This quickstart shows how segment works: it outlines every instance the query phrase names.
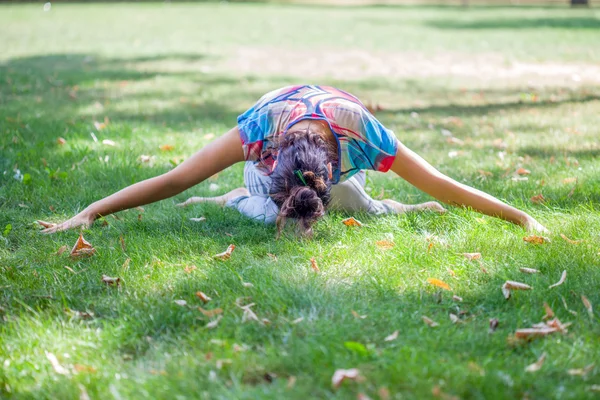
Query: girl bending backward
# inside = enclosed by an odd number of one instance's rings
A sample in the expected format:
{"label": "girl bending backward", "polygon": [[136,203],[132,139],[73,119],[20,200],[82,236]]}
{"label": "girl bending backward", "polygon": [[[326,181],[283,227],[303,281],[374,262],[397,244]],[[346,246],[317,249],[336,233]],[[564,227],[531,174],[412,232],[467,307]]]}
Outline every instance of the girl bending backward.
{"label": "girl bending backward", "polygon": [[218,197],[192,197],[178,206],[210,202],[233,208],[250,218],[269,224],[276,223],[279,234],[288,219],[293,219],[302,233],[310,236],[313,224],[329,209],[376,214],[399,214],[413,211],[428,210],[444,212],[444,208],[437,202],[408,205],[389,199],[376,201],[365,192],[365,170],[392,171],[419,189],[447,204],[471,208],[487,215],[498,217],[536,231],[547,231],[544,227],[526,213],[504,203],[492,196],[458,182],[441,173],[399,141],[394,134],[380,123],[355,96],[335,88],[326,86],[305,85],[285,87],[266,94],[251,108],[238,117],[237,126],[202,149],[174,169],[162,175],[137,183],[92,204],[74,217],[42,232],[51,233],[80,226],[90,226],[96,218],[119,211],[154,202],[173,196],[199,183],[238,162],[245,162],[244,173],[245,188],[239,188]]}

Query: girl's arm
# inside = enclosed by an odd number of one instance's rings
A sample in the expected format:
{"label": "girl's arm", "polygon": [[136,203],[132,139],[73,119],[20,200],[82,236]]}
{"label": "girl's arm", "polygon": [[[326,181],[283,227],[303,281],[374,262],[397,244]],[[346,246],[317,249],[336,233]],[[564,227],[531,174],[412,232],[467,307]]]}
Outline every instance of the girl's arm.
{"label": "girl's arm", "polygon": [[464,207],[470,207],[484,214],[500,218],[536,231],[547,232],[547,229],[526,213],[506,204],[492,196],[456,181],[438,171],[426,161],[399,142],[396,158],[390,169],[401,177],[419,189],[429,194],[439,200],[448,204]]}
{"label": "girl's arm", "polygon": [[236,163],[245,160],[239,134],[237,127],[232,129],[199,151],[174,169],[162,175],[136,183],[94,203],[72,218],[60,224],[42,231],[42,233],[52,233],[80,226],[89,226],[96,218],[127,209],[161,200],[175,195],[203,181],[209,177]]}

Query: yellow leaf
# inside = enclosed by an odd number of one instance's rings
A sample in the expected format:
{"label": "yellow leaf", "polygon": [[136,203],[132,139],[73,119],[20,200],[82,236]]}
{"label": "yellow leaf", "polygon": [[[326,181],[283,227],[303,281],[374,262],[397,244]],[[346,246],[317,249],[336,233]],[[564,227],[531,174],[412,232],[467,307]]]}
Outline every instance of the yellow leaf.
{"label": "yellow leaf", "polygon": [[450,286],[446,283],[438,279],[434,278],[428,278],[427,281],[430,284],[434,286],[439,287],[446,290],[451,290]]}
{"label": "yellow leaf", "polygon": [[94,254],[96,250],[92,246],[92,245],[83,238],[82,234],[80,234],[78,239],[71,251],[69,255],[73,258],[83,257],[86,256],[90,256]]}
{"label": "yellow leaf", "polygon": [[175,147],[173,145],[169,144],[164,144],[159,147],[161,151],[170,151],[174,150]]}
{"label": "yellow leaf", "polygon": [[358,227],[362,226],[362,223],[354,218],[352,217],[351,217],[343,220],[341,221],[347,226],[351,226]]}
{"label": "yellow leaf", "polygon": [[392,249],[395,245],[395,243],[387,240],[378,240],[380,241],[376,241],[375,243],[378,248],[382,250],[387,250]]}

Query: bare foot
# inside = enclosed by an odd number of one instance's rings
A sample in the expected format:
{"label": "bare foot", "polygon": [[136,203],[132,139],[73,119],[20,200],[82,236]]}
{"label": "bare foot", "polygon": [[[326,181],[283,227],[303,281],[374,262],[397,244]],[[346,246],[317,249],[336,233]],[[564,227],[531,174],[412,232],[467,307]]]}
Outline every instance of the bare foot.
{"label": "bare foot", "polygon": [[408,212],[421,211],[434,211],[441,214],[446,212],[446,209],[442,205],[437,202],[433,201],[414,205],[405,205],[390,199],[385,199],[381,201],[386,204],[396,211],[399,214]]}
{"label": "bare foot", "polygon": [[221,205],[225,205],[229,200],[239,197],[244,196],[250,196],[249,191],[245,188],[237,188],[223,195],[215,197],[192,197],[181,203],[175,205],[181,207],[185,207],[193,204],[200,203],[213,203]]}

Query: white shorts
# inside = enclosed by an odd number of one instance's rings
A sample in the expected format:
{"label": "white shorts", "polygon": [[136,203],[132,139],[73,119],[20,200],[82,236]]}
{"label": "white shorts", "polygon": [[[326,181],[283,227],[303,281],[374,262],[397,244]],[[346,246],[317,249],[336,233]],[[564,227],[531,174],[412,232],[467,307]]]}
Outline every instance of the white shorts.
{"label": "white shorts", "polygon": [[[272,177],[263,175],[255,167],[253,162],[246,162],[244,169],[244,182],[251,196],[242,196],[229,200],[225,206],[235,208],[248,217],[269,224],[275,223],[279,211],[278,207],[269,196],[269,191]],[[381,214],[394,213],[393,209],[384,203],[373,199],[365,192],[364,188],[366,181],[365,171],[361,171],[345,181],[332,186],[330,202],[326,210],[335,210],[349,212],[362,212],[377,215]]]}

